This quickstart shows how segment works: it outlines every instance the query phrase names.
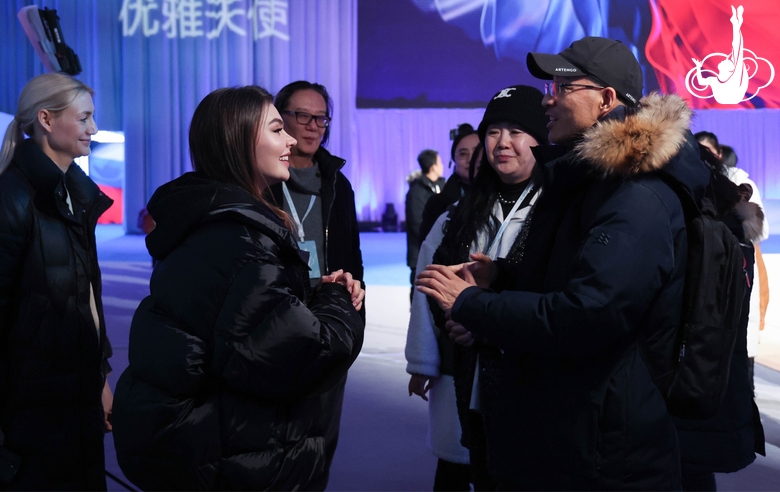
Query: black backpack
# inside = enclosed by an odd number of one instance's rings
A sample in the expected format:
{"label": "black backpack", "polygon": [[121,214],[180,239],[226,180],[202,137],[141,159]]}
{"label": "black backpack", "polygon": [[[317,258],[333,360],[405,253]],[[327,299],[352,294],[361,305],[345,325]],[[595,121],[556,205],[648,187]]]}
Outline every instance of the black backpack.
{"label": "black backpack", "polygon": [[688,250],[681,322],[676,345],[677,362],[671,382],[665,392],[667,407],[671,415],[689,419],[704,419],[712,417],[718,412],[728,385],[730,366],[747,283],[745,260],[738,240],[717,214],[711,185],[708,194],[698,205],[679,182],[663,175],[665,182],[675,191],[683,206],[687,232]]}

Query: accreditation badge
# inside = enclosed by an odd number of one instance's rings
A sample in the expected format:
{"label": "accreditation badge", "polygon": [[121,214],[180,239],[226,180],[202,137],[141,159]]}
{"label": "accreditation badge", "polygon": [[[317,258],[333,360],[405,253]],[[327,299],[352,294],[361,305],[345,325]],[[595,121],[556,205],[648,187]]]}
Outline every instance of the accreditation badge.
{"label": "accreditation badge", "polygon": [[311,270],[309,274],[310,278],[315,278],[319,279],[322,275],[321,273],[315,241],[311,240],[305,241],[299,241],[298,244],[300,249],[309,253],[309,258],[308,265]]}

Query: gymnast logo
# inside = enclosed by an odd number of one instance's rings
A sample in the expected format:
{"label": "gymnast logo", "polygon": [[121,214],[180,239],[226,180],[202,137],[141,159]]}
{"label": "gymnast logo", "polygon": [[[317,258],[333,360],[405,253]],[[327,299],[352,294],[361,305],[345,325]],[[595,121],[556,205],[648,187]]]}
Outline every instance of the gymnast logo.
{"label": "gymnast logo", "polygon": [[[773,80],[775,74],[773,65],[766,59],[758,56],[752,51],[744,47],[744,41],[741,31],[744,9],[741,5],[736,9],[731,5],[732,15],[730,19],[732,26],[732,50],[730,54],[720,53],[713,53],[708,55],[702,60],[692,59],[696,66],[687,73],[685,80],[686,87],[693,96],[704,99],[714,97],[718,103],[723,104],[735,105],[749,100],[758,95],[760,90],[768,86]],[[750,79],[756,76],[762,63],[769,69],[768,81],[764,85],[757,87],[752,95],[746,97]],[[718,64],[718,73],[701,67],[709,58],[722,59]],[[712,93],[707,94],[708,86]]]}

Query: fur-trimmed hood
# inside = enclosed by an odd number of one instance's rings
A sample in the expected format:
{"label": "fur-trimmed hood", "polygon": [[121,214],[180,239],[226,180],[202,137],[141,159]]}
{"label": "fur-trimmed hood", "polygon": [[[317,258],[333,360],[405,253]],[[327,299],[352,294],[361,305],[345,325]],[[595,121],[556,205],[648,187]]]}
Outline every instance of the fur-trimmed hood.
{"label": "fur-trimmed hood", "polygon": [[765,217],[764,212],[758,204],[742,200],[734,206],[734,213],[740,221],[744,234],[746,240],[752,243],[756,242],[761,239],[763,224]]}
{"label": "fur-trimmed hood", "polygon": [[692,112],[683,99],[676,95],[664,95],[653,93],[640,100],[640,109],[634,112],[629,111],[624,119],[608,118],[599,122],[587,131],[574,150],[576,156],[587,161],[606,176],[615,173],[626,175],[653,172],[661,169],[678,153],[685,142],[689,130]]}

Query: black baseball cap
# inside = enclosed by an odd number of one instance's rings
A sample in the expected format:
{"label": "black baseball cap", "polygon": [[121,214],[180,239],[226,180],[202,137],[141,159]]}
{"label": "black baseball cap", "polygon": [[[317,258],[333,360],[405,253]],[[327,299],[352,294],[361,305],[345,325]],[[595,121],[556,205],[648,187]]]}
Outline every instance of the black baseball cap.
{"label": "black baseball cap", "polygon": [[636,106],[641,98],[643,85],[643,77],[640,65],[628,47],[618,41],[600,37],[586,37],[572,43],[568,48],[558,54],[528,53],[526,61],[529,72],[535,77],[544,80],[552,80],[554,76],[572,77],[589,76],[614,89],[621,101],[630,106]]}

